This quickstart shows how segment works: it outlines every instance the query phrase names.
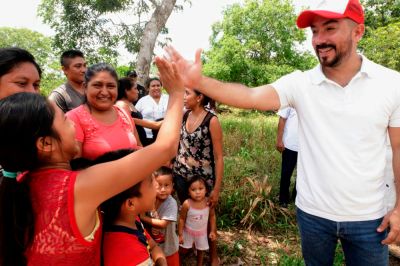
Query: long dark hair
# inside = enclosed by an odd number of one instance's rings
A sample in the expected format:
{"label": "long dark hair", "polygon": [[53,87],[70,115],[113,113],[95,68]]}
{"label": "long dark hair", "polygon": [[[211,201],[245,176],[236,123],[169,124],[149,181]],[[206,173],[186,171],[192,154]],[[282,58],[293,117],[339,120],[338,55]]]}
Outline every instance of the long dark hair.
{"label": "long dark hair", "polygon": [[0,48],[0,77],[8,73],[14,68],[18,66],[23,63],[30,63],[34,65],[38,72],[40,77],[41,77],[42,71],[38,64],[37,64],[33,55],[26,50],[16,47],[11,47],[7,48]]}
{"label": "long dark hair", "polygon": [[[102,203],[101,209],[104,213],[103,220],[105,229],[114,223],[114,221],[118,218],[122,204],[128,199],[132,197],[141,197],[140,187],[142,182],[140,182]],[[112,161],[117,160],[135,151],[132,149],[122,149],[114,151],[108,152],[100,156],[94,160],[90,160],[82,158],[71,160],[71,166],[73,170],[77,170],[82,169],[98,164]]]}
{"label": "long dark hair", "polygon": [[127,91],[131,90],[133,85],[133,81],[129,78],[122,78],[118,80],[118,93],[117,100],[119,100],[123,98],[127,98],[126,91]]}
{"label": "long dark hair", "polygon": [[[59,140],[59,135],[54,131],[53,126],[55,111],[51,104],[42,96],[38,94],[22,92],[7,97],[0,101],[0,164],[7,172],[20,172],[32,170],[36,168],[40,165],[36,143],[39,137],[51,136]],[[3,177],[0,186],[0,265],[26,265],[26,259],[24,253],[26,249],[32,241],[33,235],[33,215],[28,186],[24,181],[18,183],[15,178]]]}
{"label": "long dark hair", "polygon": [[208,109],[215,111],[216,109],[216,105],[214,100],[202,93],[195,89],[193,89],[193,90],[197,96],[202,95],[203,97],[201,103],[200,101],[200,105]]}

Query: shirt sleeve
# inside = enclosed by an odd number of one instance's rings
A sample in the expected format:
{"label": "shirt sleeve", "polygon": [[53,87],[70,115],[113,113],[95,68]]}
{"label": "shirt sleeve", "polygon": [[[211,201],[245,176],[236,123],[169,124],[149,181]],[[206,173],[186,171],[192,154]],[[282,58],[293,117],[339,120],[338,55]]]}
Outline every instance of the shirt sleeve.
{"label": "shirt sleeve", "polygon": [[164,205],[163,208],[159,208],[159,209],[158,213],[161,220],[164,220],[176,222],[177,220],[177,215],[178,209],[176,200],[174,199],[170,196],[163,204]]}
{"label": "shirt sleeve", "polygon": [[280,109],[277,113],[279,116],[285,119],[287,119],[288,118],[290,113],[290,109],[289,107],[285,107],[285,108]]}
{"label": "shirt sleeve", "polygon": [[298,88],[298,83],[301,82],[303,73],[300,71],[295,71],[291,73],[282,77],[271,84],[274,88],[278,94],[280,99],[281,109],[282,109],[289,106],[293,107],[295,104],[295,98],[296,88]]}
{"label": "shirt sleeve", "polygon": [[75,137],[77,141],[82,142],[83,142],[84,138],[84,132],[78,116],[76,112],[76,109],[75,109],[66,113],[66,116],[74,122],[75,130]]}
{"label": "shirt sleeve", "polygon": [[141,98],[140,98],[136,104],[135,107],[139,112],[143,112],[143,104],[144,106],[143,102],[145,97]]}
{"label": "shirt sleeve", "polygon": [[64,97],[59,92],[53,90],[48,97],[49,100],[53,102],[54,102],[65,114],[68,110]]}

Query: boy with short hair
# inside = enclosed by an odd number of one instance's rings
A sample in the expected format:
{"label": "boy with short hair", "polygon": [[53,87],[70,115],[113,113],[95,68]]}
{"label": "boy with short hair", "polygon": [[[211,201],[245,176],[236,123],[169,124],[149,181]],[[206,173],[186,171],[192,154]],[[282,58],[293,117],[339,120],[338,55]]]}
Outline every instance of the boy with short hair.
{"label": "boy with short hair", "polygon": [[152,234],[158,241],[165,254],[169,266],[174,265],[179,266],[179,241],[176,232],[176,227],[178,208],[176,200],[171,196],[173,189],[173,181],[172,172],[170,168],[164,166],[155,172],[155,179],[158,183],[155,207],[156,211],[151,213],[151,217],[144,215],[140,216],[142,221],[152,226]]}

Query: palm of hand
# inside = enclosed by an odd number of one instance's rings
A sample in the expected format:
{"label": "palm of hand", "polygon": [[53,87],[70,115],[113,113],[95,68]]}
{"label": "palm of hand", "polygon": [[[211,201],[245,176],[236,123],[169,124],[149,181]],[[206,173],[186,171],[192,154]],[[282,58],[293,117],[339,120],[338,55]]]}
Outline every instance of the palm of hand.
{"label": "palm of hand", "polygon": [[180,73],[182,75],[185,86],[190,88],[194,88],[194,89],[199,87],[202,75],[202,69],[201,64],[195,62],[191,62],[184,59],[181,59],[175,63],[177,64]]}

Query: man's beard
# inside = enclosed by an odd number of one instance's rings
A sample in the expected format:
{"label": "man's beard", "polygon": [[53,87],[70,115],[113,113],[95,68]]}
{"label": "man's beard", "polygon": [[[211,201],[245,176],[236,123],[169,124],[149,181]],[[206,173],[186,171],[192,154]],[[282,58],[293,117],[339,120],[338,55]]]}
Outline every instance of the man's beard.
{"label": "man's beard", "polygon": [[[352,45],[352,41],[350,40],[349,39],[347,47],[346,47],[340,51],[338,51],[336,45],[330,44],[323,44],[317,45],[315,49],[316,51],[317,56],[320,63],[323,67],[328,67],[332,68],[337,67],[341,63],[344,58],[350,54]],[[328,56],[320,56],[318,50],[321,49],[327,49],[325,48],[330,48],[334,50],[335,54],[335,56],[330,60],[329,61]]]}

